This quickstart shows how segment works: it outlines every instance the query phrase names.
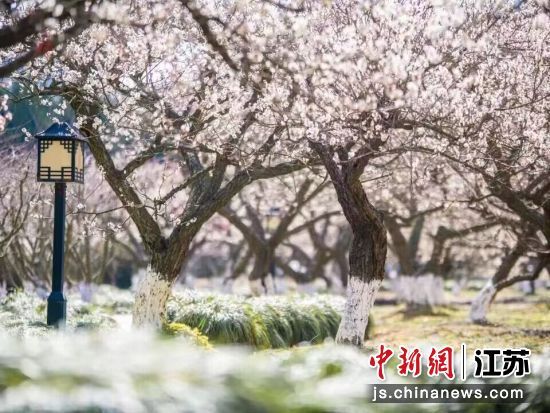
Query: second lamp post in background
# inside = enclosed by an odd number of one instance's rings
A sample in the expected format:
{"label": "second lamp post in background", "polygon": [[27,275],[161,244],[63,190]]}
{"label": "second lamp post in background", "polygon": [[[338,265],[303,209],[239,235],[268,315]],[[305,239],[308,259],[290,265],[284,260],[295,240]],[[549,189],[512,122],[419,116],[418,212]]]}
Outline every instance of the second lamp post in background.
{"label": "second lamp post in background", "polygon": [[[269,237],[270,240],[276,231],[281,221],[281,208],[273,206],[269,208],[269,209],[266,215],[266,233]],[[272,278],[274,292],[276,289],[276,281],[275,283],[276,269],[275,255],[274,251],[269,264],[269,272]]]}

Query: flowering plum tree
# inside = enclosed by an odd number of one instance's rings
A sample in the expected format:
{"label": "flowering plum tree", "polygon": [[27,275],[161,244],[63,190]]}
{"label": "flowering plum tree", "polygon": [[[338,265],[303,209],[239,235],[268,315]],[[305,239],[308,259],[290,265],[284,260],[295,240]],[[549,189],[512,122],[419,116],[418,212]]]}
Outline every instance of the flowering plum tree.
{"label": "flowering plum tree", "polygon": [[[285,240],[307,229],[315,223],[338,213],[338,210],[324,211],[332,204],[320,202],[319,196],[326,187],[327,182],[317,182],[313,179],[306,176],[293,176],[288,179],[274,180],[263,185],[259,183],[250,187],[239,195],[241,207],[238,208],[227,206],[218,212],[240,231],[247,242],[248,249],[252,253],[254,262],[249,276],[250,286],[253,293],[257,295],[268,292],[266,281],[269,272],[274,270],[276,251]],[[319,212],[317,215],[308,217],[306,210],[311,208]],[[246,215],[238,214],[237,210],[243,211]]]}
{"label": "flowering plum tree", "polygon": [[104,8],[103,1],[82,1],[55,0],[47,2],[29,1],[17,1],[3,2],[0,8],[0,20],[2,24],[0,31],[0,53],[2,60],[0,67],[0,77],[8,76],[36,58],[50,51],[68,39],[77,35],[95,21],[103,20],[102,16]]}
{"label": "flowering plum tree", "polygon": [[[547,255],[550,238],[550,225],[547,200],[550,187],[549,154],[545,142],[549,129],[548,117],[550,86],[548,81],[550,51],[544,39],[549,38],[549,25],[540,23],[548,20],[535,5],[524,5],[518,9],[489,4],[481,6],[480,14],[468,24],[469,18],[458,29],[452,39],[460,38],[464,40],[442,54],[438,65],[424,80],[432,84],[430,97],[421,95],[415,107],[415,114],[400,125],[433,137],[420,143],[415,150],[433,154],[435,159],[444,159],[465,178],[474,199],[486,199],[496,218],[511,218],[524,227],[533,227],[539,241],[530,247],[543,256]],[[491,295],[492,288],[487,288],[476,301],[487,302],[486,294]],[[474,308],[484,308],[474,303]]]}
{"label": "flowering plum tree", "polygon": [[[113,10],[113,5],[103,0],[94,0],[90,1],[78,0],[23,1],[16,1],[3,2],[0,6],[0,78],[11,76],[20,71],[24,71],[29,62],[46,55],[55,48],[62,47],[64,42],[78,35],[86,28],[95,22],[111,22],[113,15],[109,16],[109,10]],[[11,119],[11,115],[6,104],[7,96],[4,96],[0,116],[0,131],[4,130],[5,123]]]}
{"label": "flowering plum tree", "polygon": [[[179,274],[193,239],[204,223],[250,182],[288,173],[303,168],[306,163],[280,152],[280,141],[286,130],[285,110],[290,110],[295,98],[286,68],[279,65],[279,51],[276,47],[281,39],[280,31],[286,28],[279,22],[286,14],[296,12],[270,3],[226,5],[216,12],[208,6],[184,1],[174,1],[161,4],[145,1],[120,4],[118,19],[129,23],[117,25],[95,25],[73,41],[47,66],[37,69],[36,76],[48,79],[49,87],[37,86],[37,93],[63,95],[76,110],[80,127],[88,135],[90,148],[107,181],[122,203],[136,226],[151,257],[149,272],[137,292],[134,316],[134,323],[160,325],[171,286]],[[165,175],[180,176],[180,182],[162,193],[142,194],[139,189],[140,167],[161,158],[173,160],[178,168],[165,170],[157,179],[160,187]],[[158,224],[167,210],[176,211],[170,230],[166,231]],[[257,25],[246,24],[249,18],[263,24]],[[187,194],[183,202],[178,196],[182,191]]]}
{"label": "flowering plum tree", "polygon": [[[305,76],[306,104],[295,106],[307,130],[307,142],[326,168],[332,180],[340,203],[354,235],[350,252],[350,278],[346,308],[338,335],[338,341],[361,344],[369,310],[384,274],[386,235],[382,211],[376,208],[369,193],[361,183],[361,176],[375,161],[390,162],[408,152],[428,154],[430,163],[456,163],[482,178],[493,196],[537,227],[548,238],[548,225],[543,213],[548,173],[548,154],[543,143],[548,127],[548,55],[548,25],[542,25],[537,5],[525,5],[517,9],[503,3],[475,2],[433,4],[429,2],[384,3],[342,4],[318,11],[321,20],[308,22],[311,33],[300,50],[309,50],[306,60],[317,63],[313,72]],[[527,175],[522,189],[510,190],[518,181],[518,173]],[[529,91],[524,98],[518,90]]]}
{"label": "flowering plum tree", "polygon": [[327,289],[339,291],[339,286],[346,287],[348,279],[349,268],[347,256],[351,239],[348,226],[339,216],[335,217],[327,214],[318,219],[313,219],[305,223],[306,228],[305,232],[284,242],[284,246],[289,248],[291,252],[287,257],[276,257],[277,264],[284,272],[298,283],[308,283],[320,279],[324,281]]}
{"label": "flowering plum tree", "polygon": [[[31,73],[38,94],[62,94],[75,109],[81,129],[89,136],[90,148],[102,172],[136,226],[151,257],[149,274],[138,289],[134,317],[135,324],[161,324],[166,300],[201,226],[251,182],[294,172],[314,163],[324,165],[352,233],[346,306],[336,340],[361,346],[374,298],[384,276],[387,243],[383,209],[375,202],[376,195],[389,181],[377,178],[382,164],[388,173],[409,154],[422,154],[427,166],[445,165],[474,180],[475,196],[498,198],[498,205],[528,221],[548,241],[548,155],[543,141],[548,131],[548,25],[544,5],[522,4],[519,8],[499,2],[363,1],[304,2],[300,9],[281,2],[168,1],[163,3],[145,0],[117,3],[115,24],[94,24],[63,48],[33,62]],[[180,180],[161,192],[144,194],[138,187],[144,164],[169,160],[177,165],[158,176],[161,183],[167,174]],[[174,218],[168,230],[159,224],[168,210]]]}

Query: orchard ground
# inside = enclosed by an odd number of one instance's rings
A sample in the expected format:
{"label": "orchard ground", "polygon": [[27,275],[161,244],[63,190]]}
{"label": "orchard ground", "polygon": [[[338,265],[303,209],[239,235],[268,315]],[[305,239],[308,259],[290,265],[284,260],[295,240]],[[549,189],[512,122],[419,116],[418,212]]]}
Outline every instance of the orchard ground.
{"label": "orchard ground", "polygon": [[469,304],[452,304],[438,308],[430,315],[411,315],[406,313],[404,305],[375,305],[373,312],[375,323],[375,337],[366,343],[367,348],[371,348],[378,343],[386,343],[394,348],[400,345],[417,346],[419,342],[450,345],[458,349],[463,342],[470,348],[511,348],[525,347],[534,352],[540,352],[550,346],[550,293],[541,291],[534,296],[526,297],[515,291],[506,291],[492,304],[487,325],[475,325],[468,320]]}
{"label": "orchard ground", "polygon": [[[538,288],[535,295],[527,295],[515,288],[508,288],[500,294],[492,305],[485,325],[473,324],[468,318],[470,303],[477,292],[473,289],[465,287],[457,297],[447,291],[447,305],[437,307],[430,313],[409,313],[404,304],[396,303],[394,294],[385,288],[381,291],[373,310],[368,339],[364,346],[370,351],[382,343],[391,347],[429,345],[450,345],[458,349],[463,342],[471,349],[488,347],[507,348],[527,347],[538,354],[548,348],[550,340],[550,325],[548,317],[550,306],[550,289]],[[319,344],[336,333],[344,297],[327,294],[297,294],[256,297],[237,296],[178,288],[168,307],[168,322],[177,326],[186,325],[209,338],[212,344],[249,344],[259,349],[288,347],[304,342]],[[105,327],[127,331],[132,330],[131,309],[133,298],[131,291],[102,286],[95,293],[91,303],[83,302],[75,291],[69,295],[69,326],[92,329]],[[6,330],[26,334],[27,329],[45,332],[45,302],[29,292],[23,293],[14,302],[6,298],[0,305],[0,323]]]}

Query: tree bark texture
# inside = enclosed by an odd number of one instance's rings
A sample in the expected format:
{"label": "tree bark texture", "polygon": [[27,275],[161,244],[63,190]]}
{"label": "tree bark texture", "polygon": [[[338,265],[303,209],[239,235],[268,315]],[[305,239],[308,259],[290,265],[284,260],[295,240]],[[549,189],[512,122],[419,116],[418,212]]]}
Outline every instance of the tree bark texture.
{"label": "tree bark texture", "polygon": [[362,346],[364,341],[370,311],[374,303],[375,297],[384,277],[387,248],[387,237],[382,214],[370,202],[360,180],[361,175],[369,160],[383,143],[372,139],[370,143],[355,153],[355,160],[348,159],[348,152],[343,148],[337,149],[340,160],[340,165],[335,162],[333,149],[316,142],[311,142],[311,147],[317,152],[331,179],[344,214],[351,228],[353,234],[349,256],[349,279],[346,294],[346,303],[336,338],[338,343]]}
{"label": "tree bark texture", "polygon": [[473,323],[482,324],[487,322],[486,318],[489,307],[495,296],[497,291],[495,287],[498,283],[507,279],[511,271],[519,259],[524,253],[526,249],[525,243],[520,239],[510,253],[504,257],[499,267],[493,276],[482,289],[475,298],[472,303],[470,310],[470,318]]}

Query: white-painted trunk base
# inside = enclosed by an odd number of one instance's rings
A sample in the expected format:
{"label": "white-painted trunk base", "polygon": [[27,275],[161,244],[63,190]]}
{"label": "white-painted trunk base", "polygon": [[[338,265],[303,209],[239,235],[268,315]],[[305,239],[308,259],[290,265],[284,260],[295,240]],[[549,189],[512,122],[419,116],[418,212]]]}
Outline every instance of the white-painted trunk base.
{"label": "white-painted trunk base", "polygon": [[336,340],[339,343],[353,344],[362,347],[368,322],[369,314],[374,302],[376,294],[381,284],[381,280],[371,280],[366,282],[356,277],[350,277],[346,294],[346,302],[340,325],[337,333]]}
{"label": "white-painted trunk base", "polygon": [[297,286],[296,291],[301,294],[312,294],[317,292],[318,291],[318,287],[315,282],[308,282],[306,283],[301,283],[297,284]]}
{"label": "white-painted trunk base", "polygon": [[133,309],[133,325],[137,327],[147,327],[158,328],[162,326],[165,312],[166,304],[171,293],[171,283],[164,280],[159,274],[148,269],[146,274],[139,284],[136,292],[135,301]]}
{"label": "white-painted trunk base", "polygon": [[486,319],[489,307],[496,293],[496,290],[491,280],[488,281],[488,282],[482,289],[474,299],[471,306],[470,311],[470,320],[475,323],[484,323],[488,321]]}
{"label": "white-painted trunk base", "polygon": [[225,279],[221,286],[221,289],[222,293],[229,294],[233,294],[233,289],[235,281],[232,279]]}
{"label": "white-painted trunk base", "polygon": [[394,279],[392,283],[393,288],[399,300],[404,302],[408,305],[423,307],[432,307],[440,305],[445,305],[447,302],[444,292],[444,283],[442,278],[431,274],[426,274],[418,276],[411,276],[401,275]]}
{"label": "white-painted trunk base", "polygon": [[273,278],[271,275],[268,275],[263,281],[260,279],[249,280],[249,286],[251,294],[255,296],[270,295],[275,294],[275,286]]}
{"label": "white-painted trunk base", "polygon": [[253,296],[260,296],[265,294],[265,289],[262,283],[261,279],[256,279],[252,280],[249,280],[249,285],[250,291]]}

